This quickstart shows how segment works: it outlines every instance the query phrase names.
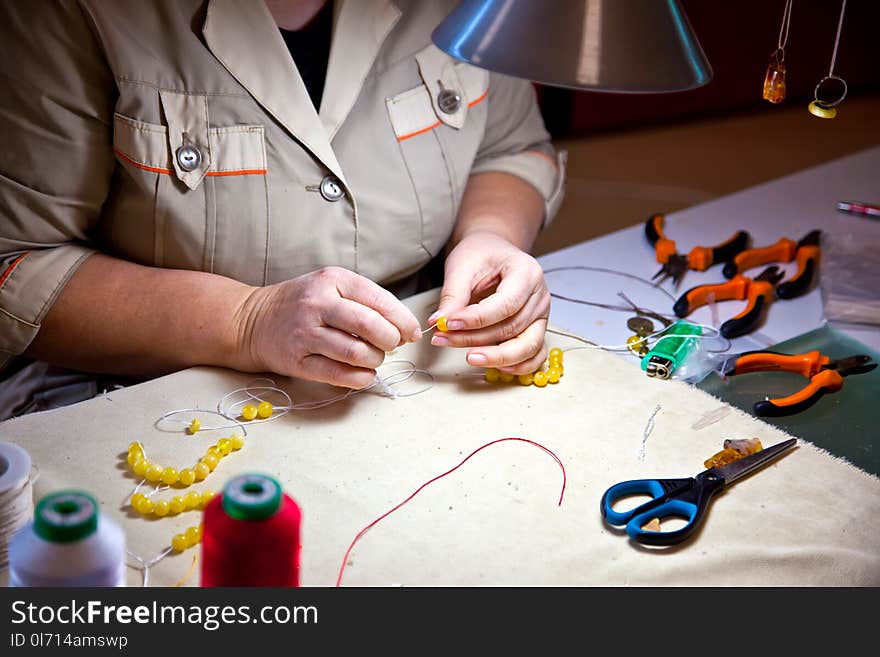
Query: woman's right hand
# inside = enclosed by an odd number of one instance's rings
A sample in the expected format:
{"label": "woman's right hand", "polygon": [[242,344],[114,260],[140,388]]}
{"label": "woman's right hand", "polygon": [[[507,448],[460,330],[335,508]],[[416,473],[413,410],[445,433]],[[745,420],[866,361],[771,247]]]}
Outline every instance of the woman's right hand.
{"label": "woman's right hand", "polygon": [[407,342],[416,342],[422,335],[420,324],[412,312],[391,293],[370,280],[343,268],[327,267],[284,282],[255,289],[239,310],[239,344],[245,360],[253,362],[254,369],[318,381],[358,390],[373,383],[377,368],[384,360],[385,354]]}

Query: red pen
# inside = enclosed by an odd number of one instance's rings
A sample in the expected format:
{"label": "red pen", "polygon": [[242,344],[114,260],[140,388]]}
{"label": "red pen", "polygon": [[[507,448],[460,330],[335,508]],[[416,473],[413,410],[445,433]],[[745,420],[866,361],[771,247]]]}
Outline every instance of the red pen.
{"label": "red pen", "polygon": [[856,201],[841,201],[837,203],[837,209],[840,211],[880,219],[880,206]]}

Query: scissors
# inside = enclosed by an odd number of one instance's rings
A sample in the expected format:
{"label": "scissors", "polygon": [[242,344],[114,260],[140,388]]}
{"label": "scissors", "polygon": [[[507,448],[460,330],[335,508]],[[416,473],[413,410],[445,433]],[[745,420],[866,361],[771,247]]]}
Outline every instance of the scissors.
{"label": "scissors", "polygon": [[[691,478],[673,479],[647,479],[623,481],[608,488],[600,501],[600,510],[605,521],[612,526],[625,526],[626,532],[634,541],[648,545],[666,546],[678,544],[689,538],[700,525],[705,516],[708,504],[713,495],[738,479],[765,465],[795,445],[797,439],[793,438],[776,444],[724,466],[707,469]],[[654,518],[661,520],[672,517],[684,519],[687,525],[672,531],[651,531],[642,528]],[[649,494],[653,499],[625,512],[616,512],[612,506],[626,497]]]}

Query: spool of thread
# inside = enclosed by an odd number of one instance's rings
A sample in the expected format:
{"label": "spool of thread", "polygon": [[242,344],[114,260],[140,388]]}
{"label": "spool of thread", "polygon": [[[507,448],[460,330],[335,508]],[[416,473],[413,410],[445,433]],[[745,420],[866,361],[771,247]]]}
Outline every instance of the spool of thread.
{"label": "spool of thread", "polygon": [[280,483],[271,476],[260,474],[243,474],[232,479],[225,485],[221,495],[215,496],[204,510],[204,522],[202,542],[201,587],[238,586],[269,587],[299,587],[300,532],[301,512],[295,501],[282,491]]}
{"label": "spool of thread", "polygon": [[33,494],[31,474],[32,464],[29,454],[22,448],[12,443],[0,441],[0,571],[8,565],[8,548],[11,537],[21,529],[33,516]]}
{"label": "spool of thread", "polygon": [[37,503],[33,519],[13,536],[9,546],[10,587],[121,587],[125,585],[125,537],[119,525],[109,517],[100,513],[96,500],[89,494],[78,490],[64,490],[45,496]]}

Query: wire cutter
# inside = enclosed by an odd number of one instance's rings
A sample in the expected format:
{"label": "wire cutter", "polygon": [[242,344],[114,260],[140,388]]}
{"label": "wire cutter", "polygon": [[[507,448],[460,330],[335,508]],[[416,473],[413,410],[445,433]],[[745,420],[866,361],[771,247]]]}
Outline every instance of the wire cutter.
{"label": "wire cutter", "polygon": [[[724,466],[707,469],[694,477],[678,479],[647,479],[623,481],[608,488],[600,501],[600,510],[605,522],[613,526],[625,526],[626,532],[632,540],[647,545],[666,546],[678,544],[688,539],[701,524],[706,514],[708,504],[713,495],[742,477],[767,464],[795,445],[797,439],[793,438],[776,444]],[[644,527],[654,518],[662,521],[666,518],[682,518],[687,522],[683,527],[670,531],[650,531]],[[640,497],[648,494],[652,499],[625,512],[614,511],[614,504],[627,498]]]}
{"label": "wire cutter", "polygon": [[774,288],[784,274],[777,266],[770,266],[754,279],[741,275],[735,276],[732,280],[721,283],[699,285],[685,292],[674,304],[673,311],[679,317],[685,317],[698,307],[716,301],[749,299],[745,309],[721,325],[720,334],[728,339],[747,333],[760,323],[775,295]]}
{"label": "wire cutter", "polygon": [[762,417],[780,417],[796,414],[812,406],[825,394],[836,392],[842,388],[844,381],[843,377],[869,372],[878,366],[869,355],[856,355],[834,360],[817,350],[808,352],[796,354],[787,354],[771,351],[759,351],[745,352],[726,362],[721,369],[722,375],[727,376],[767,371],[783,371],[797,373],[809,379],[810,383],[798,392],[783,398],[768,399],[755,403],[753,407],[755,414]]}
{"label": "wire cutter", "polygon": [[676,252],[676,243],[666,237],[663,231],[665,219],[663,214],[653,214],[645,223],[645,234],[649,242],[655,249],[657,261],[663,265],[651,280],[661,277],[659,283],[671,276],[676,290],[687,270],[704,271],[714,264],[729,261],[749,244],[750,237],[747,232],[740,230],[725,242],[713,247],[696,246],[686,255]]}
{"label": "wire cutter", "polygon": [[795,276],[777,286],[776,295],[781,299],[789,299],[797,297],[809,290],[814,278],[817,274],[821,253],[820,245],[821,231],[813,230],[796,243],[792,240],[784,237],[774,244],[765,247],[746,249],[738,253],[724,265],[723,274],[728,280],[748,269],[775,262],[790,262],[797,259],[798,270]]}

